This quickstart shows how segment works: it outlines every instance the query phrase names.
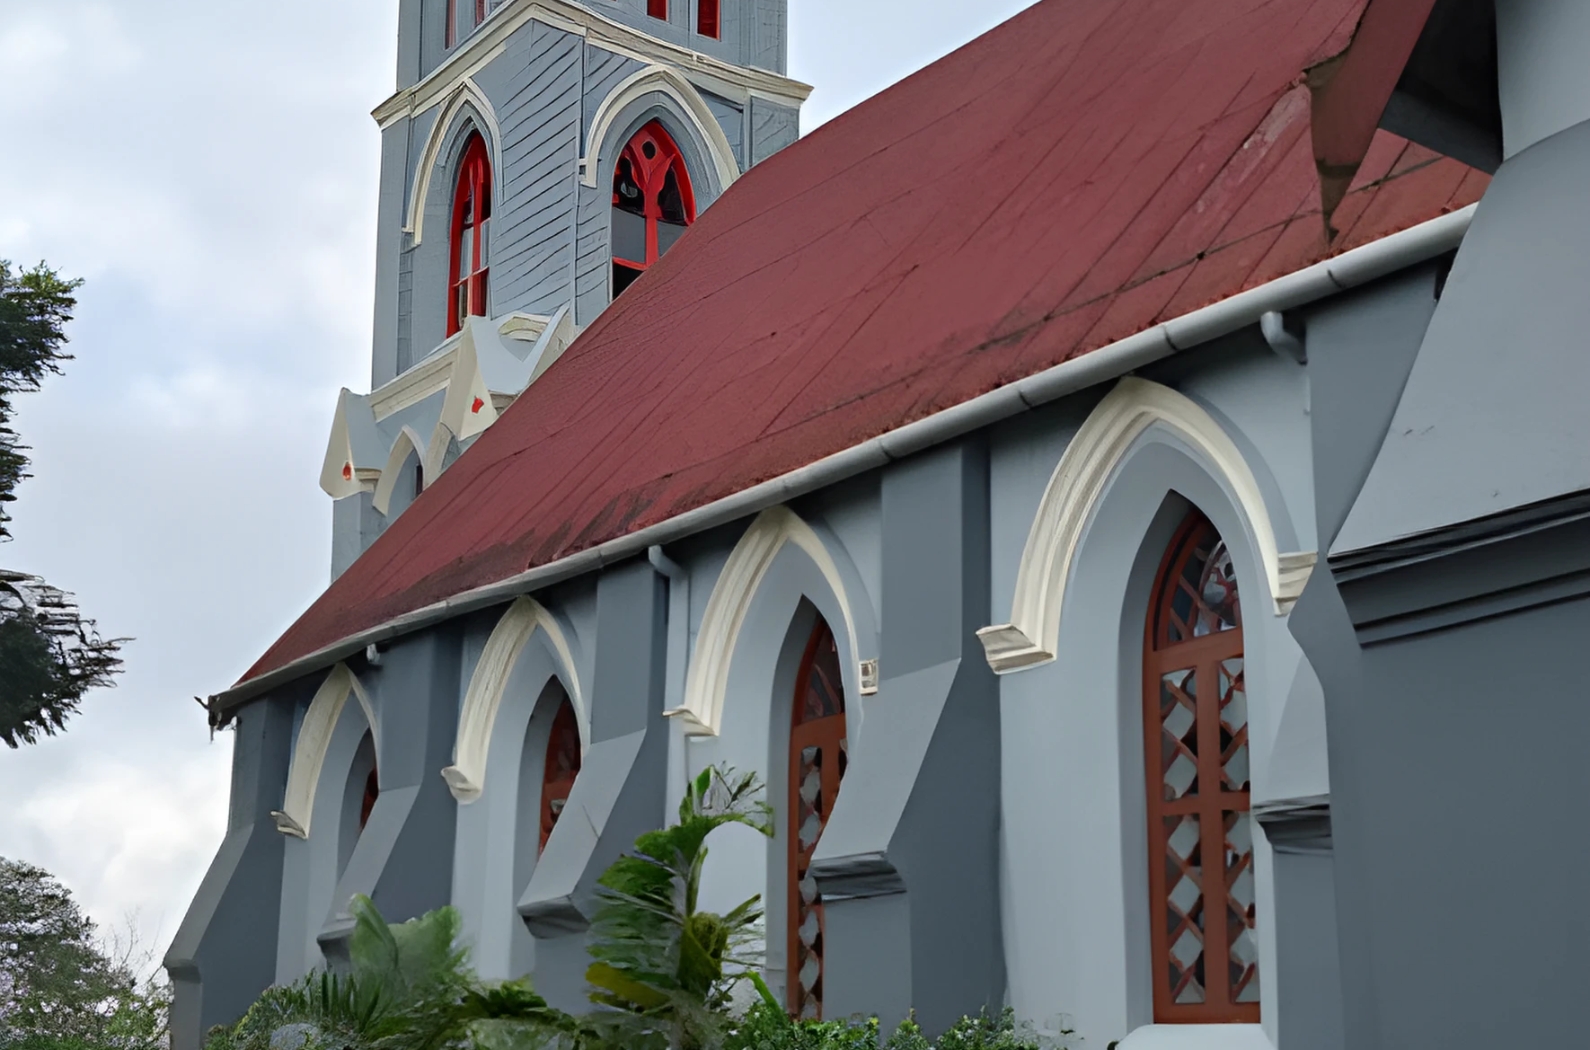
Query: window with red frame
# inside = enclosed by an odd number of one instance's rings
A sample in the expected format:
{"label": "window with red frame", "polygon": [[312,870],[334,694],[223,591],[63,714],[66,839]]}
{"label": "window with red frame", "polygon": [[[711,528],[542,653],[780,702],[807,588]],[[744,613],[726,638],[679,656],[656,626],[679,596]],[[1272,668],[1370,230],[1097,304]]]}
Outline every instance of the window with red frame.
{"label": "window with red frame", "polygon": [[361,804],[359,823],[359,829],[361,833],[367,824],[379,796],[379,788],[378,771],[373,766],[366,777]]}
{"label": "window with red frame", "polygon": [[698,31],[700,35],[716,39],[720,34],[720,0],[698,0]]}
{"label": "window with red frame", "polygon": [[620,154],[614,173],[611,226],[613,267],[613,294],[616,298],[675,243],[696,217],[693,193],[686,167],[677,145],[658,121],[651,121],[636,133]]}
{"label": "window with red frame", "polygon": [[1162,563],[1146,627],[1144,697],[1150,875],[1150,903],[1154,1020],[1159,1023],[1220,1023],[1260,1021],[1259,984],[1243,632],[1236,576],[1230,553],[1213,525],[1195,510],[1180,527]]}
{"label": "window with red frame", "polygon": [[839,791],[847,760],[845,704],[839,656],[833,633],[820,617],[807,644],[796,682],[790,733],[787,827],[789,846],[787,877],[787,1005],[792,1016],[817,1019],[822,1017],[824,916],[815,881],[808,868]]}
{"label": "window with red frame", "polygon": [[487,0],[446,0],[448,8],[445,23],[445,46],[449,49],[453,48],[460,40],[466,37],[485,20],[486,14]]}
{"label": "window with red frame", "polygon": [[565,694],[554,718],[548,745],[542,783],[539,849],[544,849],[570,794],[581,765],[581,742],[575,713],[569,698]]}
{"label": "window with red frame", "polygon": [[647,0],[647,13],[651,17],[663,20],[668,20],[668,0]]}
{"label": "window with red frame", "polygon": [[492,179],[490,163],[485,143],[479,134],[473,134],[461,154],[454,197],[451,233],[451,259],[449,283],[449,309],[446,335],[458,333],[468,316],[484,316],[487,312],[489,241],[488,234],[492,208],[491,191]]}

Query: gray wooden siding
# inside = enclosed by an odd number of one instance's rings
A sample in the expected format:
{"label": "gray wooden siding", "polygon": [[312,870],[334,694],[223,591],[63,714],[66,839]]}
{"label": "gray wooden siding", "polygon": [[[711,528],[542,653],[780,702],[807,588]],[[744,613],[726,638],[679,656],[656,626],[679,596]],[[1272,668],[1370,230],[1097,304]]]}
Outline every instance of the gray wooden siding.
{"label": "gray wooden siding", "polygon": [[574,247],[573,215],[580,144],[581,104],[581,41],[574,34],[532,22],[527,49],[512,62],[512,78],[506,97],[495,105],[502,134],[502,199],[494,212],[491,251],[493,314],[503,314],[515,310],[549,314],[569,299]]}
{"label": "gray wooden siding", "polygon": [[611,188],[591,188],[581,185],[579,189],[576,291],[576,323],[582,326],[589,324],[608,305],[610,274],[609,220]]}
{"label": "gray wooden siding", "polygon": [[584,48],[584,71],[585,83],[581,125],[582,143],[589,132],[596,110],[621,80],[644,68],[644,64],[632,58],[586,44]]}
{"label": "gray wooden siding", "polygon": [[703,93],[704,99],[728,139],[738,166],[743,170],[747,167],[746,152],[744,148],[744,114],[739,106],[715,95]]}
{"label": "gray wooden siding", "polygon": [[753,164],[760,163],[778,151],[797,140],[799,132],[799,113],[796,109],[779,105],[754,96],[751,101],[751,126],[752,130],[751,155]]}
{"label": "gray wooden siding", "polygon": [[397,321],[394,376],[401,373],[414,363],[412,340],[413,288],[413,267],[414,251],[406,250],[399,257],[397,293]]}
{"label": "gray wooden siding", "polygon": [[754,49],[751,54],[749,64],[780,74],[785,73],[786,58],[787,8],[786,0],[741,0],[755,5]]}

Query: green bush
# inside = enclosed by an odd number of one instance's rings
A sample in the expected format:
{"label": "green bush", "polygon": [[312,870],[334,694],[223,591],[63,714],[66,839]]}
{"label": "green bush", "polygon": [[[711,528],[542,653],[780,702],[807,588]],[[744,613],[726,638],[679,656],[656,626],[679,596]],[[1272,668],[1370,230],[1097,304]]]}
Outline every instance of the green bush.
{"label": "green bush", "polygon": [[[591,928],[590,999],[597,1009],[578,1016],[553,1008],[525,980],[489,984],[476,978],[458,941],[459,916],[446,907],[404,924],[387,924],[367,897],[354,898],[349,973],[314,972],[293,985],[269,989],[237,1024],[212,1031],[205,1050],[1045,1050],[1054,1044],[1016,1022],[1011,1011],[964,1019],[934,1041],[909,1019],[884,1039],[877,1020],[791,1021],[761,978],[748,946],[755,941],[762,910],[756,896],[720,916],[696,908],[707,838],[716,827],[735,822],[771,836],[771,816],[755,778],[711,768],[691,783],[675,826],[644,835],[601,879],[601,904]],[[740,981],[750,981],[760,997],[742,1018],[730,1012],[731,992]]]}
{"label": "green bush", "polygon": [[1010,1009],[992,1017],[985,1012],[975,1017],[965,1017],[936,1040],[928,1039],[913,1019],[904,1022],[885,1040],[877,1018],[818,1021],[791,1021],[774,1002],[764,1001],[758,1003],[728,1032],[720,1050],[1043,1050],[1055,1044],[1026,1025],[1018,1023]]}

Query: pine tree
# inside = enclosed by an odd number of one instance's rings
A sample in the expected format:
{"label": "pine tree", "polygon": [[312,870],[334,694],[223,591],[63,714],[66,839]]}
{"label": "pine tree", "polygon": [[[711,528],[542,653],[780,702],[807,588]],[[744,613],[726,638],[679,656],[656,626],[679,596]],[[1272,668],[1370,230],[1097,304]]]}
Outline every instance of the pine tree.
{"label": "pine tree", "polygon": [[[101,639],[92,620],[84,620],[71,596],[34,577],[0,569],[0,739],[13,748],[61,730],[90,688],[111,685],[121,663],[118,652],[125,639]],[[47,375],[60,373],[62,363],[72,358],[64,352],[66,323],[70,321],[80,281],[66,280],[43,264],[13,274],[9,263],[0,259],[0,540],[9,539],[7,504],[15,501],[18,484],[27,477],[26,449],[11,426],[15,394],[36,392]]]}

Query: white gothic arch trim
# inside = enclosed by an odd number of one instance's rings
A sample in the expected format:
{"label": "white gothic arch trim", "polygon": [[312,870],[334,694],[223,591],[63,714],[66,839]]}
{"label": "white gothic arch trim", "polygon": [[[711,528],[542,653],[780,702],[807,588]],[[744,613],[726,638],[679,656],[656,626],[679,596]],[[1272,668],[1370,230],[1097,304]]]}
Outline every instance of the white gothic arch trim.
{"label": "white gothic arch trim", "polygon": [[719,733],[729,677],[730,667],[742,625],[767,571],[786,544],[792,544],[808,556],[824,578],[840,605],[851,654],[858,654],[854,612],[836,562],[812,527],[785,506],[777,506],[761,512],[735,546],[710,596],[698,634],[689,669],[683,706],[666,714],[684,719],[690,733],[715,736]]}
{"label": "white gothic arch trim", "polygon": [[300,726],[291,761],[283,808],[271,813],[279,832],[303,839],[309,838],[315,797],[327,752],[340,717],[350,695],[357,699],[379,748],[377,724],[370,699],[357,679],[345,664],[338,663],[331,671],[314,696]]}
{"label": "white gothic arch trim", "polygon": [[383,515],[388,515],[392,496],[400,477],[404,463],[411,451],[417,456],[421,465],[421,484],[428,484],[431,476],[425,469],[427,454],[426,445],[410,426],[404,425],[392,448],[375,490],[372,502],[375,509]]}
{"label": "white gothic arch trim", "polygon": [[422,241],[425,207],[435,169],[442,160],[442,152],[447,141],[449,129],[460,112],[467,106],[472,107],[485,126],[480,128],[491,158],[493,186],[492,200],[502,200],[501,131],[493,109],[486,97],[472,78],[465,78],[447,99],[432,126],[419,159],[416,180],[408,208],[408,219],[403,230],[412,235],[412,243],[418,245]]}
{"label": "white gothic arch trim", "polygon": [[679,72],[666,66],[654,64],[622,80],[599,105],[591,121],[581,165],[581,182],[588,187],[596,187],[601,151],[616,122],[627,107],[649,93],[657,92],[665,95],[677,104],[679,113],[691,124],[707,145],[721,194],[739,177],[740,171],[732,147],[717,120],[696,88]]}
{"label": "white gothic arch trim", "polygon": [[462,707],[454,754],[454,764],[441,771],[455,799],[464,803],[476,801],[482,793],[494,724],[506,690],[524,647],[538,630],[543,631],[559,663],[560,677],[568,689],[578,725],[583,750],[590,745],[590,723],[572,652],[563,626],[541,603],[530,597],[520,597],[508,608],[494,629],[473,672]]}
{"label": "white gothic arch trim", "polygon": [[1315,552],[1279,553],[1274,529],[1257,480],[1237,446],[1209,413],[1185,396],[1165,386],[1135,377],[1124,377],[1095,409],[1066,449],[1045,490],[1025,546],[1018,571],[1010,623],[983,628],[978,633],[988,661],[996,673],[1016,671],[1053,660],[1057,650],[1063,602],[1071,564],[1083,532],[1109,480],[1134,441],[1152,425],[1164,426],[1190,445],[1229,488],[1253,536],[1276,615],[1284,615],[1299,596],[1316,559]]}

